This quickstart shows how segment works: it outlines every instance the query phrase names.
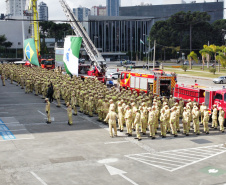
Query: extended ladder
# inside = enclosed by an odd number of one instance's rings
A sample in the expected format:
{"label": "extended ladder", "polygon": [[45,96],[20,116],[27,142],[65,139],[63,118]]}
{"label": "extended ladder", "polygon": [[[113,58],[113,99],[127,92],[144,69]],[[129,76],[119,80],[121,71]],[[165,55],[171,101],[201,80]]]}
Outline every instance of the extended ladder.
{"label": "extended ladder", "polygon": [[67,18],[76,35],[76,36],[84,38],[83,39],[82,45],[90,58],[94,63],[98,70],[98,72],[104,72],[103,69],[104,71],[103,67],[100,66],[100,63],[105,61],[101,54],[100,54],[95,46],[89,37],[87,33],[81,24],[74,15],[72,11],[68,5],[64,0],[59,0]]}

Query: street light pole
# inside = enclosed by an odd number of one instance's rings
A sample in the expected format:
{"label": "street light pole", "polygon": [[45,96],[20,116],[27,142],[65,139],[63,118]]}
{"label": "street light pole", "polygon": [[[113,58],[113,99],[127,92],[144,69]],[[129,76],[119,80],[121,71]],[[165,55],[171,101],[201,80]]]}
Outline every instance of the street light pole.
{"label": "street light pole", "polygon": [[148,71],[149,69],[149,58],[150,46],[150,36],[148,42],[149,40],[149,44],[148,55]]}
{"label": "street light pole", "polygon": [[155,67],[155,59],[156,45],[156,40],[154,40],[154,48],[153,61],[153,70]]}

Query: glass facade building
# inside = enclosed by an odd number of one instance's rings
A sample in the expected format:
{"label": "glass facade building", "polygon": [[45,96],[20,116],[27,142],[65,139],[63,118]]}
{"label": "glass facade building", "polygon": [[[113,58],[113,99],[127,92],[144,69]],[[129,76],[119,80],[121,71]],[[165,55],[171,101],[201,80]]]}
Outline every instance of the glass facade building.
{"label": "glass facade building", "polygon": [[119,16],[115,17],[103,16],[89,16],[89,35],[94,44],[98,48],[102,48],[102,52],[119,52],[138,51],[145,52],[145,45],[140,43],[140,40],[147,43],[147,37],[148,33],[153,25],[154,22],[152,17],[135,17]]}
{"label": "glass facade building", "polygon": [[46,3],[42,2],[41,1],[38,7],[38,10],[39,20],[48,21],[48,7]]}
{"label": "glass facade building", "polygon": [[107,14],[109,16],[119,16],[119,12],[120,2],[122,1],[118,0],[106,0]]}
{"label": "glass facade building", "polygon": [[161,5],[141,6],[121,7],[119,9],[119,15],[122,16],[146,16],[155,17],[156,21],[161,20],[165,20],[169,18],[172,15],[180,11],[188,12],[189,11],[193,12],[196,11],[204,12],[208,12],[208,14],[212,16],[210,22],[214,22],[216,20],[223,19],[224,9],[224,3],[222,2],[206,2],[204,3],[195,3],[179,4]]}

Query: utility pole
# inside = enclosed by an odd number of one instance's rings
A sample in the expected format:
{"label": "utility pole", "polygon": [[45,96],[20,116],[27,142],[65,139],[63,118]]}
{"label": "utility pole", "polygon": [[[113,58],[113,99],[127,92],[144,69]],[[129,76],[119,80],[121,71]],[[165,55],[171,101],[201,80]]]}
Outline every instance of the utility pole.
{"label": "utility pole", "polygon": [[192,50],[192,24],[190,22],[190,54]]}
{"label": "utility pole", "polygon": [[148,71],[149,69],[149,58],[150,46],[150,36],[148,39],[149,44],[148,53]]}
{"label": "utility pole", "polygon": [[24,23],[23,18],[24,20],[23,7],[23,0],[21,0],[21,7],[22,21],[22,39],[23,45],[22,43],[23,47],[23,59],[26,60],[26,54],[25,56],[24,46],[25,34],[24,27]]}
{"label": "utility pole", "polygon": [[156,40],[154,40],[154,48],[153,61],[153,70],[155,67],[155,59],[156,45]]}

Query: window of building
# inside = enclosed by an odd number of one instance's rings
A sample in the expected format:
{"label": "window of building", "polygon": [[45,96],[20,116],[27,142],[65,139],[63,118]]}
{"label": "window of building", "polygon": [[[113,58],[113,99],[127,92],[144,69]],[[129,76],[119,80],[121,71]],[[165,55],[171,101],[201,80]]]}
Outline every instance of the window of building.
{"label": "window of building", "polygon": [[18,45],[21,45],[21,42],[18,42]]}

